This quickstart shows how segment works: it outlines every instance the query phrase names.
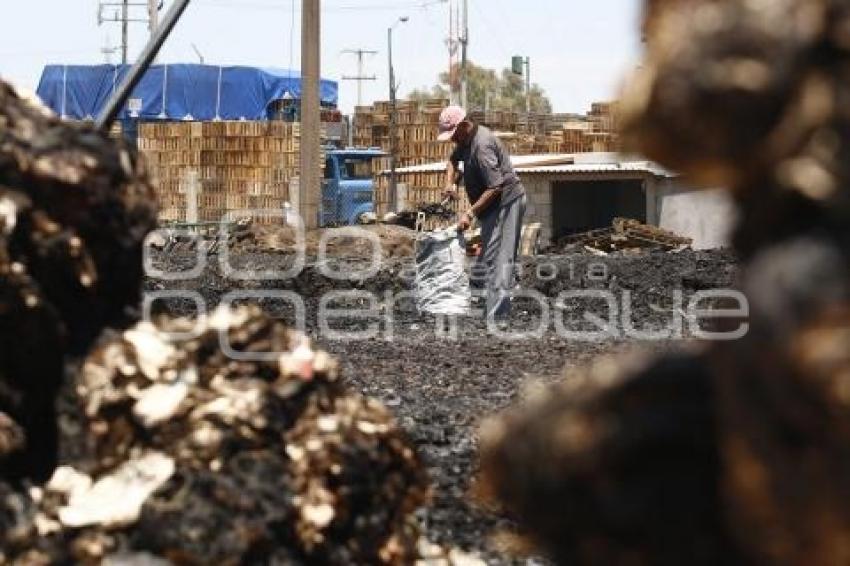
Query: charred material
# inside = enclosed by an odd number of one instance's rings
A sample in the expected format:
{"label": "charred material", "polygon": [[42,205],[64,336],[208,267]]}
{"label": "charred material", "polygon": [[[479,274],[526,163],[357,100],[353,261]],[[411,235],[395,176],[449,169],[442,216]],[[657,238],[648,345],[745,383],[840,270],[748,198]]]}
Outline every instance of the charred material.
{"label": "charred material", "polygon": [[63,123],[35,103],[19,97],[11,87],[3,82],[0,86],[0,181],[6,219],[13,218],[12,226],[7,222],[9,261],[21,263],[39,285],[41,293],[62,318],[66,339],[73,353],[82,353],[105,327],[127,321],[126,309],[138,306],[142,274],[142,241],[156,224],[154,193],[135,151],[122,141],[115,141],[84,125]]}
{"label": "charred material", "polygon": [[[35,507],[27,532],[1,545],[10,560],[25,559],[99,561],[120,551],[144,552],[179,564],[252,563],[401,564],[413,560],[420,534],[412,514],[427,498],[427,482],[411,445],[382,405],[348,393],[338,380],[336,364],[325,352],[315,351],[305,337],[264,316],[256,309],[219,310],[203,321],[164,319],[139,325],[103,341],[84,364],[77,389],[85,425],[83,458],[57,470]],[[223,344],[233,351],[225,356]]]}
{"label": "charred material", "polygon": [[[622,368],[601,375],[591,370],[585,377],[599,385],[574,395],[556,389],[551,400],[531,403],[495,421],[483,447],[484,478],[493,495],[523,522],[530,537],[559,561],[572,564],[661,564],[706,563],[832,566],[850,562],[850,493],[848,383],[850,372],[850,142],[850,73],[850,4],[841,0],[715,1],[651,2],[647,61],[623,106],[627,139],[635,149],[704,185],[729,187],[739,207],[739,223],[733,241],[745,264],[741,285],[750,303],[748,319],[728,319],[720,329],[745,328],[745,338],[703,347],[703,353],[683,359],[666,358],[637,371]],[[556,520],[555,510],[567,513],[564,522]],[[668,470],[668,482],[657,481]]]}
{"label": "charred material", "polygon": [[388,410],[377,401],[350,396],[334,399],[331,410],[323,412],[317,405],[311,406],[287,437],[287,453],[293,462],[293,487],[297,509],[296,528],[297,538],[314,563],[338,564],[373,563],[407,564],[416,560],[418,524],[413,514],[428,497],[424,473],[412,446],[400,432]]}
{"label": "charred material", "polygon": [[536,392],[524,405],[486,423],[482,428],[484,482],[481,493],[487,500],[501,502],[524,527],[532,542],[543,548],[559,564],[623,565],[628,564],[741,564],[740,555],[724,528],[719,492],[719,454],[715,431],[714,398],[710,377],[702,359],[680,356],[653,363],[621,364],[610,358],[586,371],[574,371],[558,386]]}
{"label": "charred material", "polygon": [[142,239],[155,223],[152,189],[134,151],[85,126],[62,123],[34,100],[30,100],[0,80],[0,333],[4,347],[0,351],[0,410],[17,423],[25,438],[6,454],[0,454],[0,477],[16,480],[26,477],[42,481],[48,477],[56,461],[55,395],[61,381],[65,353],[83,353],[104,327],[128,322],[128,309],[137,307],[140,297]]}
{"label": "charred material", "polygon": [[444,203],[428,203],[420,206],[414,210],[407,210],[400,212],[394,220],[394,223],[408,228],[412,230],[416,228],[418,218],[423,214],[426,221],[437,222],[450,222],[456,218],[456,212]]}

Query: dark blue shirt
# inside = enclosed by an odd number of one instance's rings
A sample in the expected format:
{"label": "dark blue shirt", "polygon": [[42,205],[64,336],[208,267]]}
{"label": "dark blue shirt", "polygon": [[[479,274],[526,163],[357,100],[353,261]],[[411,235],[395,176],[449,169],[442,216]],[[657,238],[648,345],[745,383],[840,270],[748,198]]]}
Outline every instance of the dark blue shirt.
{"label": "dark blue shirt", "polygon": [[474,205],[487,189],[495,189],[499,191],[502,205],[509,204],[524,194],[524,190],[516,173],[513,168],[510,157],[499,139],[494,136],[490,130],[485,127],[476,125],[473,131],[472,137],[467,144],[456,147],[450,158],[451,162],[457,167],[459,162],[464,162],[464,185],[470,202]]}

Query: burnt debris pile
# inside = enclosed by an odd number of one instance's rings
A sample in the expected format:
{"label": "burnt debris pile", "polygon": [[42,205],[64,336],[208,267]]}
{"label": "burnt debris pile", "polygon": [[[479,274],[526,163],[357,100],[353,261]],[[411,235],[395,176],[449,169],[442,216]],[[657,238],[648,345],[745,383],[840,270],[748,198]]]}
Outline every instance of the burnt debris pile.
{"label": "burnt debris pile", "polygon": [[180,563],[199,564],[252,561],[290,563],[403,563],[415,554],[419,534],[412,513],[425,502],[428,487],[414,452],[383,406],[347,392],[339,382],[335,362],[324,352],[313,350],[307,338],[271,321],[254,308],[216,310],[206,321],[167,319],[141,324],[103,340],[84,363],[77,384],[89,457],[59,468],[46,486],[32,517],[30,533],[22,542],[6,541],[5,549],[15,558],[65,560],[72,551],[76,560],[96,561],[120,552],[144,552]]}
{"label": "burnt debris pile", "polygon": [[21,95],[0,81],[0,334],[3,344],[0,354],[0,423],[0,471],[4,477],[46,479],[56,461],[56,431],[53,401],[61,380],[65,353],[84,353],[104,326],[124,324],[140,301],[142,272],[141,241],[155,223],[152,189],[133,150],[87,127],[62,124],[37,102]]}
{"label": "burnt debris pile", "polygon": [[850,99],[850,4],[840,0],[704,1],[648,2],[647,60],[624,102],[625,137],[637,150],[702,184],[729,187],[740,211],[734,244],[744,263],[740,286],[750,302],[748,315],[722,321],[714,331],[748,330],[742,339],[703,345],[700,352],[648,361],[635,368],[615,359],[568,377],[564,384],[491,421],[482,431],[483,491],[517,518],[531,542],[563,564],[739,564],[836,565],[848,562],[850,479],[850,269],[850,118],[846,101]]}
{"label": "burnt debris pile", "polygon": [[413,447],[382,404],[354,394],[340,381],[335,360],[312,346],[309,340],[251,307],[218,310],[194,320],[163,316],[139,323],[142,278],[142,242],[155,225],[152,189],[134,151],[84,126],[62,123],[37,104],[0,82],[0,342],[0,562],[13,564],[94,563],[166,563],[189,564],[249,563],[402,564],[427,556],[447,564],[449,553],[425,543],[414,513],[429,497],[428,483]]}

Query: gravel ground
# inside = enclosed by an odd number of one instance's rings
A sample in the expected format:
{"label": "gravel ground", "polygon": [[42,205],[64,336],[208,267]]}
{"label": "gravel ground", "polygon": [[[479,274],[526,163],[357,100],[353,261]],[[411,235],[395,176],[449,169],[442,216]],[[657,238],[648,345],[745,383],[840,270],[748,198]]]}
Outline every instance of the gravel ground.
{"label": "gravel ground", "polygon": [[[487,333],[484,323],[472,317],[460,320],[455,335],[438,336],[436,319],[413,313],[408,304],[400,302],[391,335],[383,325],[377,336],[367,340],[330,340],[315,323],[319,297],[329,290],[356,289],[377,294],[409,290],[411,281],[403,276],[406,265],[398,260],[383,266],[375,276],[365,280],[333,280],[322,274],[316,265],[308,265],[295,279],[256,282],[225,279],[213,257],[200,277],[178,283],[149,278],[146,289],[156,291],[179,289],[198,293],[209,308],[219,302],[225,293],[235,290],[287,290],[296,292],[306,300],[306,330],[341,361],[345,377],[366,395],[376,397],[392,408],[422,453],[434,484],[433,504],[421,514],[431,539],[480,553],[492,564],[536,563],[541,559],[514,560],[506,557],[492,538],[497,531],[510,528],[509,520],[477,507],[470,496],[475,474],[476,431],[481,420],[515,401],[528,381],[550,382],[559,378],[565,367],[586,365],[601,356],[638,350],[653,352],[674,349],[687,344],[687,336],[648,341],[630,339],[623,334],[587,343],[559,335],[551,319],[542,336],[513,340],[501,339]],[[550,319],[557,313],[570,329],[594,329],[583,316],[586,311],[607,317],[610,313],[601,301],[571,299],[560,305],[554,298],[565,291],[609,291],[621,316],[630,302],[632,323],[637,329],[658,329],[683,312],[693,292],[733,286],[738,263],[729,252],[682,252],[673,254],[647,254],[600,258],[585,255],[540,257],[523,263],[522,286],[549,299]],[[230,261],[248,269],[284,268],[290,262],[286,255],[241,254]],[[540,321],[541,308],[526,299],[516,303],[510,322],[512,328],[531,329]],[[159,266],[186,270],[194,261],[191,255],[170,254],[157,259]],[[194,307],[187,301],[159,301],[158,308],[190,314]],[[292,318],[293,313],[268,299],[259,302],[282,318]],[[346,318],[333,325],[337,329],[363,329],[364,322]],[[677,304],[676,291],[682,291],[682,305]],[[624,329],[622,318],[617,318],[617,329]]]}

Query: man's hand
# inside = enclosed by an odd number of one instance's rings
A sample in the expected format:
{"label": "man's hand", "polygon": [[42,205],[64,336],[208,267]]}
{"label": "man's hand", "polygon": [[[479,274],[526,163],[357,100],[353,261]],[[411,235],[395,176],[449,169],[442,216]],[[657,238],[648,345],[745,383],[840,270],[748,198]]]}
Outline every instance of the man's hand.
{"label": "man's hand", "polygon": [[449,199],[453,201],[458,200],[458,193],[457,186],[456,185],[445,188],[442,196],[445,199]]}
{"label": "man's hand", "polygon": [[458,225],[458,230],[462,232],[466,231],[471,227],[473,219],[471,213],[467,212],[461,216]]}

